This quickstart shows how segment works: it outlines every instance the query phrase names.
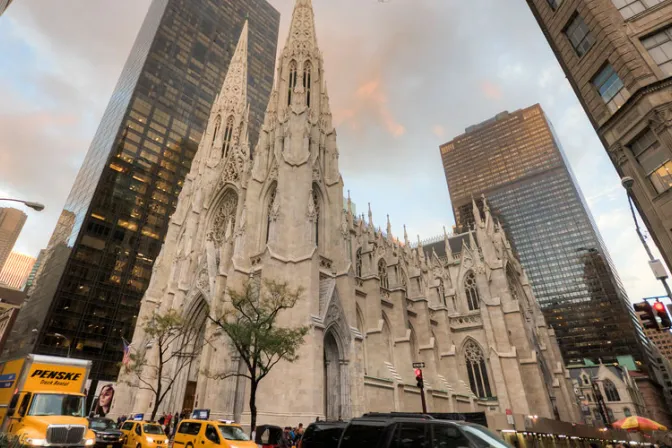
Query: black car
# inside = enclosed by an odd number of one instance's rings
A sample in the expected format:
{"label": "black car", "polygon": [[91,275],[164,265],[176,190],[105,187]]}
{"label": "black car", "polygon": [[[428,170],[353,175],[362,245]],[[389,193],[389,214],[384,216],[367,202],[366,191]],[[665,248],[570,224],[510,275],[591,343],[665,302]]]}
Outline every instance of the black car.
{"label": "black car", "polygon": [[481,425],[459,421],[452,421],[436,419],[429,415],[391,414],[378,414],[372,413],[352,420],[345,429],[339,443],[338,448],[513,448],[496,434]]}
{"label": "black car", "polygon": [[96,437],[95,448],[121,448],[123,443],[122,441],[123,433],[118,428],[116,422],[107,418],[97,417],[95,418],[89,418],[89,427],[94,432]]}
{"label": "black car", "polygon": [[298,448],[337,448],[339,441],[343,432],[347,425],[347,422],[339,421],[323,421],[312,423],[307,427],[298,445]]}

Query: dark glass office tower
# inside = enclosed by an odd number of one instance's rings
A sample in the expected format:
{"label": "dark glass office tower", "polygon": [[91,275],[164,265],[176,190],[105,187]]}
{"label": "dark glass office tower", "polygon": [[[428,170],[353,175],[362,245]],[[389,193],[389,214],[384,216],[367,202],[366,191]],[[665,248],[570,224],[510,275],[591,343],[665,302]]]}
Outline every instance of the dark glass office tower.
{"label": "dark glass office tower", "polygon": [[61,235],[52,239],[30,298],[21,311],[3,358],[32,352],[91,359],[94,363],[92,378],[96,380],[116,380],[122,355],[122,338],[131,340],[140,301],[151,277],[154,259],[158,255],[185,176],[188,172],[215,98],[219,93],[245,19],[249,18],[249,80],[248,93],[251,104],[250,139],[256,141],[272,86],[280,14],[265,0],[154,0],[150,8],[69,196],[57,230]]}
{"label": "dark glass office tower", "polygon": [[518,254],[549,324],[554,327],[566,363],[584,362],[584,358],[594,361],[622,361],[631,354],[635,361],[648,363],[649,356],[648,345],[600,236],[550,123],[538,104],[512,113],[504,112],[485,122],[468,128],[464,134],[441,146],[441,154],[457,225],[463,227],[473,225],[472,197],[479,198],[483,194],[487,197],[492,211],[502,223]]}

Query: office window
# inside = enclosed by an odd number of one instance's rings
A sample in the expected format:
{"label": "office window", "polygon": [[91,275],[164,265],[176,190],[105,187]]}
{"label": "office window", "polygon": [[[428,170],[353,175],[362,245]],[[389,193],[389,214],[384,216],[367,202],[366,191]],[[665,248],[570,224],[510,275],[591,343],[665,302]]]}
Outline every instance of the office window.
{"label": "office window", "polygon": [[619,11],[624,19],[628,19],[635,15],[655,6],[656,5],[663,2],[665,0],[612,0],[612,2]]}
{"label": "office window", "polygon": [[672,27],[668,27],[653,34],[641,40],[642,44],[647,50],[652,58],[665,75],[672,75]]}
{"label": "office window", "polygon": [[669,153],[659,143],[653,131],[648,130],[631,143],[630,147],[635,157],[657,192],[661,193],[672,187],[672,163],[670,160]]}
{"label": "office window", "polygon": [[565,30],[566,35],[570,41],[578,57],[581,57],[591,48],[595,41],[594,37],[590,32],[582,17],[577,14],[570,21]]}
{"label": "office window", "polygon": [[548,3],[550,7],[554,10],[555,10],[559,7],[562,2],[562,0],[547,0]]}
{"label": "office window", "polygon": [[629,96],[626,88],[625,90],[622,81],[616,72],[610,64],[606,64],[597,74],[591,82],[595,86],[603,100],[611,112],[614,113],[622,106]]}

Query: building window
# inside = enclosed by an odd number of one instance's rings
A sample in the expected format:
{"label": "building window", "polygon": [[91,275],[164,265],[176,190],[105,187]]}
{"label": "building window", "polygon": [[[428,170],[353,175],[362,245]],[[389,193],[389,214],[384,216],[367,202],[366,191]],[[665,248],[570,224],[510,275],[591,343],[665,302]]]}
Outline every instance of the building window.
{"label": "building window", "polygon": [[555,10],[559,7],[562,2],[562,0],[547,0],[548,3],[550,7],[554,10]]}
{"label": "building window", "polygon": [[314,206],[314,241],[315,245],[319,247],[320,237],[319,231],[320,227],[321,211],[321,205],[320,196],[316,185],[313,185],[312,193],[312,199]]}
{"label": "building window", "polygon": [[221,115],[218,115],[215,122],[214,130],[211,144],[215,145],[214,144],[221,125]]}
{"label": "building window", "polygon": [[310,107],[311,102],[311,89],[312,79],[311,81],[312,67],[310,61],[306,61],[304,65],[303,84],[304,89],[306,98],[306,103],[307,107]]}
{"label": "building window", "polygon": [[475,341],[469,340],[465,346],[464,353],[469,381],[472,392],[479,398],[491,397],[492,395],[489,382],[485,358],[481,349]]}
{"label": "building window", "polygon": [[610,380],[606,380],[603,382],[603,386],[605,393],[607,401],[620,401],[620,396],[616,387],[612,381]]}
{"label": "building window", "polygon": [[289,71],[288,94],[288,105],[291,105],[292,97],[295,88],[297,83],[297,65],[296,61],[292,60],[289,66]]}
{"label": "building window", "polygon": [[631,410],[629,408],[625,407],[624,409],[623,407],[623,412],[625,417],[629,417],[632,416]]}
{"label": "building window", "polygon": [[612,2],[619,11],[624,19],[628,19],[635,15],[640,13],[658,4],[663,2],[665,0],[612,0]]}
{"label": "building window", "polygon": [[669,153],[659,143],[653,131],[649,129],[638,137],[631,143],[630,148],[635,157],[652,184],[657,193],[661,193],[672,187],[672,163],[670,160]]}
{"label": "building window", "polygon": [[590,381],[587,375],[585,374],[584,373],[581,377],[582,379],[583,385],[590,385]]}
{"label": "building window", "polygon": [[663,72],[666,75],[672,75],[672,27],[668,27],[640,40],[642,44],[647,50],[654,61]]}
{"label": "building window", "polygon": [[625,102],[627,99],[627,89],[625,89],[622,81],[616,72],[610,64],[606,64],[592,80],[592,84],[595,86],[604,102],[612,113],[616,112]]}
{"label": "building window", "polygon": [[384,259],[380,259],[378,263],[378,274],[381,288],[388,289],[389,287],[389,282],[386,262],[385,261]]}
{"label": "building window", "polygon": [[565,33],[572,45],[578,57],[581,57],[591,48],[595,41],[594,37],[590,32],[582,17],[580,15],[576,14],[565,29]]}
{"label": "building window", "polygon": [[464,284],[468,305],[469,310],[475,310],[479,309],[479,296],[476,284],[475,274],[471,271],[465,276]]}
{"label": "building window", "polygon": [[268,199],[267,208],[266,233],[265,242],[268,243],[270,237],[270,233],[273,217],[274,219],[274,210],[277,206],[276,201],[277,190],[277,186],[273,185],[271,188],[271,192]]}
{"label": "building window", "polygon": [[356,277],[361,278],[362,276],[362,249],[358,248],[356,252],[355,261],[355,273]]}
{"label": "building window", "polygon": [[230,150],[233,132],[233,116],[229,116],[227,120],[226,126],[223,139],[222,156],[226,159]]}

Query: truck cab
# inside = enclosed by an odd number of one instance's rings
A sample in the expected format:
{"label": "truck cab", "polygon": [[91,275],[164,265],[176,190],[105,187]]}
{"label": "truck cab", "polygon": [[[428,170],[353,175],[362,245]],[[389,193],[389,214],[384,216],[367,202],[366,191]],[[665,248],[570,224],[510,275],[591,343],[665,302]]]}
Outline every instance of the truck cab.
{"label": "truck cab", "polygon": [[0,419],[2,419],[2,430],[23,445],[38,447],[80,447],[93,446],[95,442],[95,434],[89,429],[85,411],[86,396],[83,392],[90,365],[90,361],[33,355],[27,357],[1,364],[0,380]]}

